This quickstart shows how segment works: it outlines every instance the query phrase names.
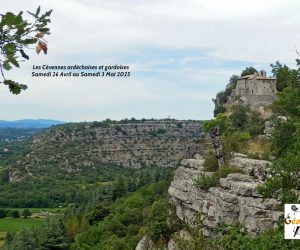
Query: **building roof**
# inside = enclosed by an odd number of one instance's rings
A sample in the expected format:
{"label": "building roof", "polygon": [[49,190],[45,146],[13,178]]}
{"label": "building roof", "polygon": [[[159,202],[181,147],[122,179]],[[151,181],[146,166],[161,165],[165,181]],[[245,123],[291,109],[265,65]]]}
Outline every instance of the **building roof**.
{"label": "building roof", "polygon": [[272,77],[265,77],[257,74],[253,74],[251,75],[247,75],[239,78],[238,80],[240,79],[244,79],[251,80],[255,78],[255,79],[262,80],[276,80],[276,78]]}

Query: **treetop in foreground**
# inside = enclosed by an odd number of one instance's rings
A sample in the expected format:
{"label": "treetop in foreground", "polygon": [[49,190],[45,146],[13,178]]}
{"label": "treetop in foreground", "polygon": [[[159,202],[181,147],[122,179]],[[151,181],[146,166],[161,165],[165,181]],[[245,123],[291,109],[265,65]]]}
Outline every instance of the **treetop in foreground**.
{"label": "treetop in foreground", "polygon": [[50,17],[52,10],[41,13],[41,9],[39,6],[35,13],[27,12],[31,17],[32,20],[24,19],[23,16],[23,11],[19,12],[17,15],[11,12],[8,12],[4,14],[0,14],[1,18],[0,25],[0,68],[1,78],[0,83],[7,85],[11,93],[18,94],[23,90],[27,89],[27,85],[19,83],[13,80],[6,78],[4,72],[10,70],[14,67],[20,68],[20,62],[24,62],[26,60],[30,60],[26,50],[29,50],[31,45],[36,44],[36,52],[39,54],[42,50],[46,55],[48,50],[47,42],[43,37],[50,34],[48,24],[51,22]]}

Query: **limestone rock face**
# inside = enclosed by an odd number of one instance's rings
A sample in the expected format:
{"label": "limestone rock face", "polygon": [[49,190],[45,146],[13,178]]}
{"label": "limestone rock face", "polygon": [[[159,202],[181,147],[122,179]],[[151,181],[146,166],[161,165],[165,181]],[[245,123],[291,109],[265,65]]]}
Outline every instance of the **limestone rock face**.
{"label": "limestone rock face", "polygon": [[139,168],[145,166],[170,167],[177,167],[182,159],[187,158],[191,158],[195,153],[200,151],[202,146],[199,141],[203,136],[201,124],[197,121],[159,120],[142,121],[123,123],[115,123],[105,126],[94,123],[88,123],[68,124],[47,129],[34,137],[32,141],[28,146],[29,153],[24,157],[19,158],[12,162],[10,169],[10,182],[19,181],[31,175],[37,177],[48,169],[50,165],[56,168],[54,172],[61,172],[61,173],[78,171],[89,168],[93,168],[99,165],[116,165],[124,167]]}
{"label": "limestone rock face", "polygon": [[268,170],[268,166],[271,165],[271,162],[264,160],[251,159],[238,156],[235,156],[229,163],[230,165],[235,166],[239,168],[249,175],[252,176],[256,179],[258,179],[262,181],[267,177]]}
{"label": "limestone rock face", "polygon": [[[264,136],[268,138],[271,138],[273,133],[275,130],[275,125],[274,123],[270,121],[266,121],[265,123],[265,127],[263,133],[264,131]],[[285,122],[287,121],[287,117],[283,116],[278,116],[277,119],[281,122]]]}
{"label": "limestone rock face", "polygon": [[273,125],[271,121],[266,121],[265,124],[265,128],[263,132],[264,132],[264,134],[267,138],[271,138],[272,134],[273,133],[275,128],[274,127],[274,123]]}
{"label": "limestone rock face", "polygon": [[135,249],[136,250],[157,250],[157,248],[155,248],[153,242],[151,241],[152,240],[147,237],[149,236],[144,236],[139,242]]}
{"label": "limestone rock face", "polygon": [[179,219],[188,223],[192,226],[196,223],[197,214],[200,214],[203,222],[203,233],[207,236],[213,236],[216,228],[222,223],[229,225],[238,222],[242,224],[250,234],[258,234],[266,230],[277,227],[277,223],[282,212],[278,211],[279,203],[276,199],[265,199],[257,193],[256,187],[263,182],[270,162],[266,161],[245,158],[244,156],[236,156],[231,160],[230,165],[235,166],[243,170],[245,174],[230,174],[225,178],[220,178],[220,184],[216,187],[212,187],[206,191],[202,189],[195,187],[194,182],[197,177],[201,174],[209,175],[213,173],[203,172],[203,160],[198,155],[196,159],[187,159],[182,161],[180,167],[176,170],[174,178],[169,188],[169,193],[171,197],[171,202],[176,206],[176,214]]}

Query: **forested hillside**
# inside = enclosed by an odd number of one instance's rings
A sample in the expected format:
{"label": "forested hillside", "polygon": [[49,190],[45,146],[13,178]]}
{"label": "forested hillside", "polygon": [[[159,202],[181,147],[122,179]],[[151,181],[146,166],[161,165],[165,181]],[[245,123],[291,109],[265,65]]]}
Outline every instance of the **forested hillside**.
{"label": "forested hillside", "polygon": [[24,150],[19,156],[12,159],[9,164],[9,171],[10,181],[17,182],[27,178],[34,179],[58,174],[67,175],[68,173],[82,171],[97,168],[102,165],[116,165],[124,167],[128,167],[137,168],[149,166],[166,167],[176,167],[181,160],[188,155],[192,155],[198,151],[201,146],[198,140],[202,138],[202,128],[200,122],[196,121],[156,120],[137,120],[133,119],[116,122],[109,120],[101,122],[81,123],[77,123],[61,125],[50,128],[33,137],[32,141],[23,146]]}

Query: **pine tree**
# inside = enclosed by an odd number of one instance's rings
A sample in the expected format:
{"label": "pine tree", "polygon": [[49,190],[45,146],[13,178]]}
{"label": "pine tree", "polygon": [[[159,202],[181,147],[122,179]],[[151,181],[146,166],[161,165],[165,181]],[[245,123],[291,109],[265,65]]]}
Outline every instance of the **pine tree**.
{"label": "pine tree", "polygon": [[60,250],[68,249],[68,244],[65,235],[65,229],[64,224],[62,218],[50,218],[52,219],[48,219],[46,223],[40,228],[39,233],[38,241],[39,249],[43,250],[47,250],[51,249]]}

